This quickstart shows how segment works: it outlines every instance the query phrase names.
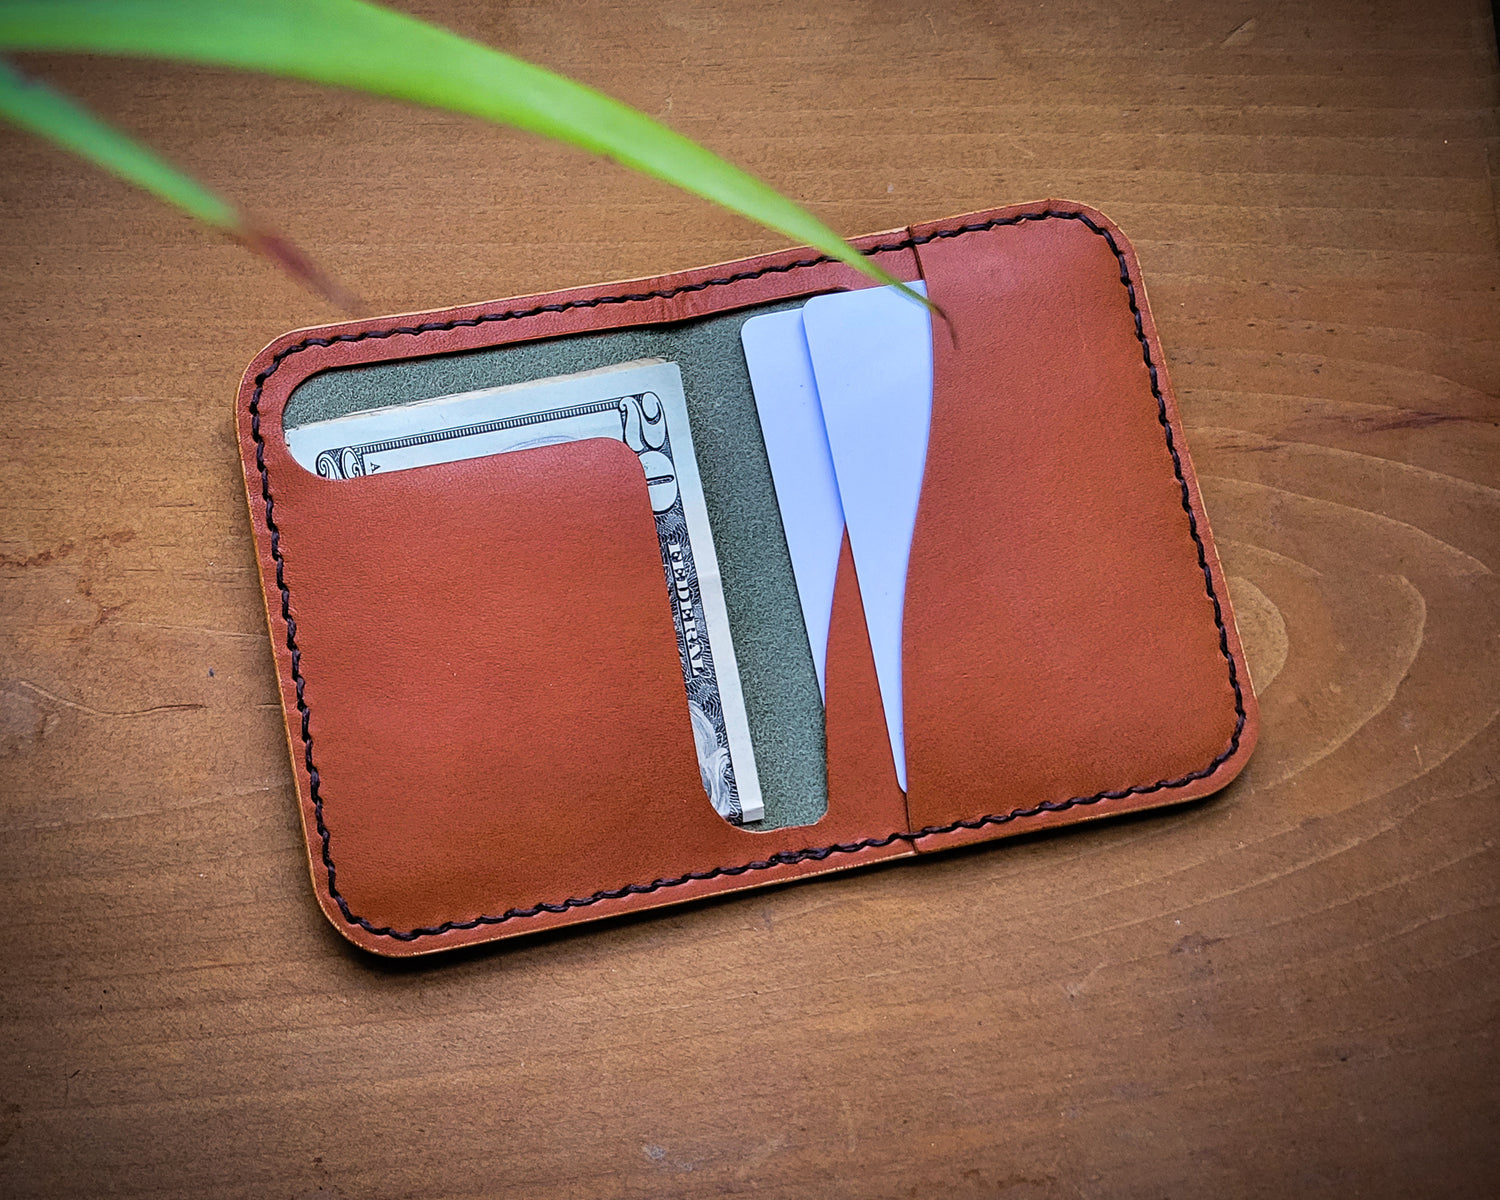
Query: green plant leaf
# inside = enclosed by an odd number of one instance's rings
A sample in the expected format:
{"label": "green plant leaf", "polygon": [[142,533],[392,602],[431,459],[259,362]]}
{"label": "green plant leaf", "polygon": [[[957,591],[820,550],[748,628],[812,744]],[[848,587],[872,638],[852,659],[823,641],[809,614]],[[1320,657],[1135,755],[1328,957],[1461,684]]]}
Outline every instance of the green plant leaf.
{"label": "green plant leaf", "polygon": [[237,208],[170,165],[141,144],[99,120],[74,101],[38,81],[24,77],[9,64],[0,61],[0,115],[27,131],[40,135],[88,159],[182,209],[205,223],[232,234],[240,232],[244,223]]}
{"label": "green plant leaf", "polygon": [[99,53],[162,58],[242,68],[361,90],[484,118],[576,145],[701,196],[846,263],[879,282],[894,285],[931,310],[929,302],[901,284],[811,214],[750,175],[643,114],[578,83],[415,18],[359,0],[0,0],[0,49]]}
{"label": "green plant leaf", "polygon": [[234,205],[190,177],[123,132],[103,122],[73,100],[42,83],[25,76],[0,59],[0,116],[21,128],[45,138],[85,158],[271,258],[340,307],[353,313],[361,307],[356,299],[319,270],[287,240],[250,222]]}

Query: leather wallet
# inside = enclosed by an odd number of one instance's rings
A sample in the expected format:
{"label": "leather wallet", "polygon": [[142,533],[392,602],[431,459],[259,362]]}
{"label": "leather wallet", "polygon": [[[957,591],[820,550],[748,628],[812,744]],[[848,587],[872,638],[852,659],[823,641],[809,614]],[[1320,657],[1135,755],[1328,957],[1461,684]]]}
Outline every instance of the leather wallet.
{"label": "leather wallet", "polygon": [[[313,885],[326,916],[349,941],[381,955],[413,955],[1200,797],[1235,777],[1256,741],[1257,707],[1133,249],[1109,219],[1080,204],[1047,200],[871,235],[854,243],[899,280],[922,280],[947,320],[933,320],[933,419],[908,572],[902,636],[908,789],[897,785],[852,555],[846,539],[837,577],[826,667],[826,701],[792,722],[778,701],[758,702],[757,752],[775,765],[781,741],[817,747],[778,766],[788,796],[818,795],[821,815],[736,828],[712,811],[700,780],[650,506],[635,454],[602,438],[350,479],[322,479],[292,461],[283,431],[311,406],[387,404],[657,351],[681,364],[695,429],[721,449],[703,471],[727,593],[752,606],[787,558],[735,330],[756,312],[871,281],[829,257],[801,248],[649,279],[285,334],[247,368],[236,407],[242,463]],[[775,670],[796,656],[731,604],[733,634]]]}

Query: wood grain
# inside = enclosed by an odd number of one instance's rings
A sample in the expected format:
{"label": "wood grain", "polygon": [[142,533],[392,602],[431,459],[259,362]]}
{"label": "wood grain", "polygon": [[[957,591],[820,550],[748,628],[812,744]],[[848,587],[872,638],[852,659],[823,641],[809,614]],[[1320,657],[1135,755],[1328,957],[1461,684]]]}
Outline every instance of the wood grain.
{"label": "wood grain", "polygon": [[[315,910],[306,879],[231,430],[230,404],[242,365],[276,333],[336,316],[268,266],[38,142],[3,134],[0,261],[8,317],[0,355],[0,892],[8,931],[0,998],[0,1191],[8,1195],[646,1197],[731,1194],[885,1197],[1482,1196],[1499,1177],[1496,947],[1500,497],[1496,58],[1489,7],[1475,2],[865,4],[426,4],[427,16],[587,80],[702,139],[854,233],[1050,194],[1100,205],[1138,246],[1264,707],[1263,742],[1245,777],[1218,798],[1183,811],[1081,829],[399,968],[347,949]],[[286,82],[136,63],[39,58],[27,63],[280,225],[378,310],[407,310],[679,268],[776,247],[776,238],[602,162],[473,122]]]}

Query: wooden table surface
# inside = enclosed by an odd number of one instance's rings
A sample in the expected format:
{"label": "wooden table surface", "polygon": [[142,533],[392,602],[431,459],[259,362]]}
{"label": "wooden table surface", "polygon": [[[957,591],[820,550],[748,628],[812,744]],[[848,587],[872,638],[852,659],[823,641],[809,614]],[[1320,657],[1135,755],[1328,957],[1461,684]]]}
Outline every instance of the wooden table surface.
{"label": "wooden table surface", "polygon": [[[232,433],[230,404],[244,363],[278,332],[338,315],[266,264],[48,146],[0,135],[0,265],[8,319],[0,351],[0,899],[7,919],[0,1000],[0,1193],[10,1196],[1046,1197],[1491,1195],[1500,1173],[1497,940],[1500,484],[1496,61],[1490,8],[1477,0],[944,4],[623,3],[424,5],[457,29],[584,79],[709,143],[852,234],[1053,194],[1103,207],[1138,246],[1265,714],[1262,743],[1243,778],[1205,804],[397,967],[352,951],[317,913],[308,885]],[[676,269],[778,247],[779,238],[602,161],[461,118],[234,72],[46,57],[27,64],[277,223],[379,311],[410,310]]]}

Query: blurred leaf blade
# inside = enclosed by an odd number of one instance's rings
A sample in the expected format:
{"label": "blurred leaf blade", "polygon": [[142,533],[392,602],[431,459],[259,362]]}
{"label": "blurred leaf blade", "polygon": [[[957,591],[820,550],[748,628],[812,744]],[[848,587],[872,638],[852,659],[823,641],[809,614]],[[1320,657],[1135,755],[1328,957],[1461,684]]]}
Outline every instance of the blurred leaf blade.
{"label": "blurred leaf blade", "polygon": [[337,306],[352,314],[362,310],[359,300],[323,272],[286,239],[249,221],[236,206],[188,175],[127,134],[96,117],[76,101],[0,60],[0,118],[74,153],[224,233],[274,261]]}
{"label": "blurred leaf blade", "polygon": [[237,236],[244,231],[244,221],[236,207],[180,171],[128,135],[103,122],[74,101],[45,84],[22,75],[9,64],[0,61],[0,115],[20,128],[44,137],[102,167],[218,229]]}
{"label": "blurred leaf blade", "polygon": [[754,177],[643,114],[579,83],[407,15],[358,0],[21,0],[0,0],[0,49],[85,52],[155,57],[248,69],[356,89],[479,117],[573,144],[698,195],[846,263],[879,282],[896,285],[930,307],[810,213]]}

